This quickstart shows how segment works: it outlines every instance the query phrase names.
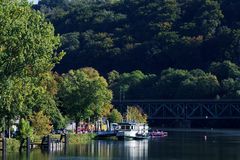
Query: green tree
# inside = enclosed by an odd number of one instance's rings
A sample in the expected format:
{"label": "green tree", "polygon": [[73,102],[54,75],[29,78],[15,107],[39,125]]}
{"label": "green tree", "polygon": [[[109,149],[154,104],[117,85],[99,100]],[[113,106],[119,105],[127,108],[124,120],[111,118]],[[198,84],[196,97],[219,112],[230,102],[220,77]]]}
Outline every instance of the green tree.
{"label": "green tree", "polygon": [[0,19],[1,23],[0,36],[0,116],[5,117],[8,123],[13,119],[21,117],[26,117],[34,111],[40,108],[48,106],[57,110],[55,101],[50,92],[49,87],[43,83],[42,83],[47,73],[54,67],[55,63],[58,63],[64,54],[63,52],[59,53],[53,52],[59,46],[60,40],[59,36],[54,36],[54,28],[44,17],[41,13],[32,9],[27,0],[10,1],[6,0],[2,0],[0,3]]}
{"label": "green tree", "polygon": [[110,113],[110,115],[108,117],[109,121],[113,123],[118,123],[122,122],[123,118],[121,114],[117,109],[113,109]]}
{"label": "green tree", "polygon": [[211,73],[217,76],[219,80],[221,80],[231,78],[236,78],[240,77],[240,67],[237,65],[229,61],[223,61],[225,62],[220,63],[222,62],[213,62],[210,67],[209,70]]}
{"label": "green tree", "polygon": [[[114,96],[115,99],[120,99],[118,98],[125,99],[130,99],[134,97],[134,95],[133,94],[129,94],[129,91],[133,90],[139,84],[144,80],[152,76],[153,75],[146,75],[140,71],[138,70],[137,70],[130,73],[124,73],[119,75],[112,72],[108,75],[111,76],[114,74],[115,74],[114,82],[112,83],[111,83],[110,87],[113,91],[115,93]],[[110,81],[111,79],[113,77],[109,77]]]}
{"label": "green tree", "polygon": [[240,84],[239,79],[233,80],[235,79],[230,78],[228,79],[226,79],[222,81],[222,95],[223,93],[222,97],[226,99],[239,99],[240,97]]}
{"label": "green tree", "polygon": [[162,72],[161,76],[157,84],[157,89],[159,93],[159,98],[166,98],[173,99],[171,98],[191,99],[210,99],[214,98],[219,94],[220,86],[216,76],[210,74],[198,69],[199,70],[190,70],[192,71],[173,69],[172,68],[162,71]]}
{"label": "green tree", "polygon": [[15,1],[1,0],[1,6],[0,13],[1,24],[0,35],[0,63],[0,74],[2,78],[5,77],[14,76],[37,75],[44,72],[49,71],[53,68],[55,63],[59,61],[62,57],[63,53],[58,54],[53,52],[59,45],[60,40],[59,37],[54,36],[54,29],[52,25],[47,22],[42,14],[38,12],[31,9],[31,7],[26,0]]}
{"label": "green tree", "polygon": [[28,137],[33,138],[33,129],[30,125],[29,121],[22,118],[21,117],[19,124],[19,130],[20,134],[19,135],[21,140],[23,140],[27,138]]}
{"label": "green tree", "polygon": [[108,89],[108,85],[105,79],[99,75],[97,71],[92,68],[85,68],[74,71],[72,69],[68,74],[64,74],[63,77],[59,93],[59,98],[62,104],[62,111],[70,117],[70,119],[74,119],[78,125],[80,120],[85,120],[91,117],[98,118],[102,115],[102,110],[110,104],[112,97],[112,92]]}
{"label": "green tree", "polygon": [[167,99],[176,98],[176,93],[180,92],[180,85],[182,82],[183,81],[191,77],[191,74],[186,70],[182,70],[170,68],[169,69],[163,70],[160,77],[157,82],[156,86],[158,93],[158,98],[165,98]]}
{"label": "green tree", "polygon": [[209,74],[204,74],[204,75],[192,77],[185,80],[180,84],[180,87],[177,94],[176,93],[176,98],[180,98],[184,99],[188,98],[189,99],[215,99],[218,94],[219,94],[220,86],[216,76]]}

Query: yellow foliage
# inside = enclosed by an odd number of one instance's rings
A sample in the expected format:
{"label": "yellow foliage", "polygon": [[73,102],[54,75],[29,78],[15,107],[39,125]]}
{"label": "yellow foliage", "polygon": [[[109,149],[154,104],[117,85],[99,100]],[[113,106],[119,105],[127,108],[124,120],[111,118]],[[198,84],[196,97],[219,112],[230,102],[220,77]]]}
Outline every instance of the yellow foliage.
{"label": "yellow foliage", "polygon": [[142,112],[141,109],[141,108],[134,106],[128,106],[127,113],[126,117],[128,121],[134,121],[140,123],[146,123],[147,121],[147,115]]}
{"label": "yellow foliage", "polygon": [[42,136],[47,135],[51,132],[52,128],[52,125],[50,120],[48,116],[44,115],[43,111],[39,111],[41,112],[34,113],[30,118],[31,122],[32,122],[31,124],[34,130],[34,134],[37,135],[38,135]]}
{"label": "yellow foliage", "polygon": [[101,109],[100,115],[101,117],[105,117],[109,116],[111,111],[113,107],[113,105],[108,103],[106,105],[105,103],[102,107],[102,111]]}

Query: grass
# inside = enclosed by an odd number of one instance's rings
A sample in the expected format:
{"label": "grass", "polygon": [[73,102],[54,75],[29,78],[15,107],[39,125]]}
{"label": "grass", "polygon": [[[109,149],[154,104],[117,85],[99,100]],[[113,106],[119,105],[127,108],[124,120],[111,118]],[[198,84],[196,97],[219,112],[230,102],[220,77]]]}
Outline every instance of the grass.
{"label": "grass", "polygon": [[69,145],[70,144],[84,144],[88,143],[97,136],[95,135],[97,134],[91,133],[87,133],[83,134],[68,134]]}

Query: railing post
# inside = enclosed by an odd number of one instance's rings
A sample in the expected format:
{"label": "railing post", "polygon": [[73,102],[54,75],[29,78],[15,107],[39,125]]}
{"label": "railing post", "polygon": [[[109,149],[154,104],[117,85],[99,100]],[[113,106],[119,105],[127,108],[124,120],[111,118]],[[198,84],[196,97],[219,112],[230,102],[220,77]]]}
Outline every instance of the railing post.
{"label": "railing post", "polygon": [[51,138],[49,134],[48,136],[48,152],[52,151],[51,150]]}
{"label": "railing post", "polygon": [[3,135],[2,140],[2,159],[5,160],[6,160],[6,139]]}
{"label": "railing post", "polygon": [[68,142],[68,137],[66,133],[64,136],[64,152],[66,155]]}
{"label": "railing post", "polygon": [[27,157],[31,156],[30,155],[31,143],[30,137],[27,137]]}

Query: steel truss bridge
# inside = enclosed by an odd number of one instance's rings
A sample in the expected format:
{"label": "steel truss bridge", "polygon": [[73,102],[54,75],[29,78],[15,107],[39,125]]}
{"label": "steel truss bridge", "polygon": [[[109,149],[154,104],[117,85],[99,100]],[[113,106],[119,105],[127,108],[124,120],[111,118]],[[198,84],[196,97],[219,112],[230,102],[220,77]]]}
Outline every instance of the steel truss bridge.
{"label": "steel truss bridge", "polygon": [[148,119],[176,120],[184,120],[207,119],[212,119],[216,120],[221,119],[240,119],[240,100],[124,100],[120,101],[114,101],[112,102],[118,110],[122,113],[126,112],[128,106],[138,106],[148,115]]}

